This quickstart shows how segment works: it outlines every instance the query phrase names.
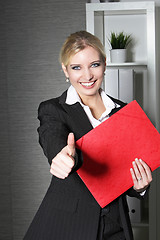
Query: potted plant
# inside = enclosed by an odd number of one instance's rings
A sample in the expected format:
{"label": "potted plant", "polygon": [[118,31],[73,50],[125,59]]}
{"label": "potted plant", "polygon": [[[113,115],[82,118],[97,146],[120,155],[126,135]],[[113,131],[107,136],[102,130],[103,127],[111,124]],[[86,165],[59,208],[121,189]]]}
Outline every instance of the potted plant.
{"label": "potted plant", "polygon": [[131,41],[131,35],[124,34],[124,32],[117,33],[113,32],[111,32],[111,35],[109,40],[108,38],[111,48],[110,55],[111,53],[111,62],[116,63],[121,63],[126,62],[126,49],[128,45]]}

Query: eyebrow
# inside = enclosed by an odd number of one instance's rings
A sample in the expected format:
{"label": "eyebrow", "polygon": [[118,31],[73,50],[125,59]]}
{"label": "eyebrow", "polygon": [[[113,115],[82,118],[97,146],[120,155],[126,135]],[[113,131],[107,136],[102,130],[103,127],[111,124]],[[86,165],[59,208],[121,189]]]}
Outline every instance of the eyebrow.
{"label": "eyebrow", "polygon": [[[70,67],[74,66],[81,65],[80,63],[75,64],[77,63],[72,63],[74,64],[70,64]],[[98,60],[96,60],[90,63],[91,64],[99,62],[102,62],[100,59]]]}
{"label": "eyebrow", "polygon": [[70,67],[80,65],[82,64],[77,64],[79,63],[75,64],[71,64],[69,65]]}

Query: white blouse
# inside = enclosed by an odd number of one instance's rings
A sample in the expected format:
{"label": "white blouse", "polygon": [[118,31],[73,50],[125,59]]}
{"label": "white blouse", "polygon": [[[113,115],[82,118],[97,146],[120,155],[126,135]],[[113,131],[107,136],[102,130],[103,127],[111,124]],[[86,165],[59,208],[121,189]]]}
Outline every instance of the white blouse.
{"label": "white blouse", "polygon": [[93,127],[94,128],[100,124],[104,121],[109,118],[109,114],[115,107],[119,107],[119,105],[114,103],[105,93],[102,89],[101,89],[100,93],[102,98],[102,100],[106,109],[105,112],[104,111],[99,119],[94,118],[89,107],[83,104],[77,92],[73,86],[71,85],[67,91],[67,94],[66,103],[70,105],[75,104],[77,102],[79,102],[83,108],[87,115]]}

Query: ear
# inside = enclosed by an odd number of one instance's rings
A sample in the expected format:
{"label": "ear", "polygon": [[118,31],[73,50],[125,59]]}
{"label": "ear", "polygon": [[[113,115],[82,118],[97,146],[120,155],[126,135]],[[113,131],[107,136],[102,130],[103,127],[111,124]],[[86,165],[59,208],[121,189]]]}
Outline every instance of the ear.
{"label": "ear", "polygon": [[105,74],[106,68],[106,63],[104,66],[104,70],[103,70]]}
{"label": "ear", "polygon": [[68,72],[66,67],[62,62],[62,69],[67,79],[69,77]]}
{"label": "ear", "polygon": [[106,58],[105,58],[104,71],[106,70]]}

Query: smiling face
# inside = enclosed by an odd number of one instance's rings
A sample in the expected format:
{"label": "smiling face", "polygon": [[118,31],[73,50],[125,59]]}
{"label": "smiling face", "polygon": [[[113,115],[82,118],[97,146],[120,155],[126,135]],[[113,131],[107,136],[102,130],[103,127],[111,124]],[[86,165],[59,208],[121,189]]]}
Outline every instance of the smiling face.
{"label": "smiling face", "polygon": [[105,69],[104,63],[100,57],[100,55],[98,51],[92,47],[88,46],[87,47],[72,56],[66,68],[62,62],[62,68],[67,78],[69,78],[72,85],[76,90],[82,100],[86,98],[87,97],[93,97],[97,96],[98,93],[99,95],[99,89],[102,83]]}

